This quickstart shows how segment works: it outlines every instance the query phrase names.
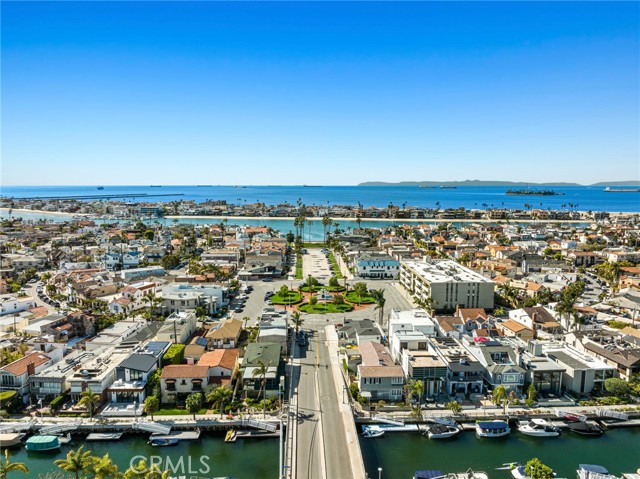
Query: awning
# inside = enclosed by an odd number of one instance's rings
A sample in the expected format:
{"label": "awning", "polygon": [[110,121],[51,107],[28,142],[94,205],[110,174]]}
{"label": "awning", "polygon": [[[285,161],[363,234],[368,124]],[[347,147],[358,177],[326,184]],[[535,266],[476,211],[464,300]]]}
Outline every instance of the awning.
{"label": "awning", "polygon": [[173,384],[177,381],[174,379],[167,379],[166,378],[165,383],[169,384]]}
{"label": "awning", "polygon": [[201,379],[195,378],[190,381],[193,383],[201,383],[204,381]]}

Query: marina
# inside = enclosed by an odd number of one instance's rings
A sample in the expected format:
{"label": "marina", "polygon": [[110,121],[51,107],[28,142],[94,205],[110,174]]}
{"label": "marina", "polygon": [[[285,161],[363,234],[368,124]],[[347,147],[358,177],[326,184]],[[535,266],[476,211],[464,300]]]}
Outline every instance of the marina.
{"label": "marina", "polygon": [[567,433],[553,439],[532,437],[523,434],[513,433],[502,439],[479,440],[472,431],[465,431],[446,441],[431,441],[426,437],[415,433],[401,434],[389,434],[375,440],[361,438],[360,442],[366,469],[370,477],[377,477],[378,467],[383,467],[383,477],[395,478],[412,477],[416,470],[437,469],[446,473],[463,471],[468,468],[488,472],[491,479],[508,479],[512,477],[510,471],[495,471],[504,463],[524,463],[535,456],[552,467],[559,477],[575,479],[578,463],[590,463],[601,464],[618,476],[623,472],[634,472],[640,465],[640,428],[620,428],[607,431],[602,437],[595,439]]}

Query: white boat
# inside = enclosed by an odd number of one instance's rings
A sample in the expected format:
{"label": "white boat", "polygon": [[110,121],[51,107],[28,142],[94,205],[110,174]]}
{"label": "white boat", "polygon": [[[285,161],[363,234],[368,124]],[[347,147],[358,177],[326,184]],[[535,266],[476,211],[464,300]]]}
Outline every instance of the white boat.
{"label": "white boat", "polygon": [[617,479],[616,476],[609,474],[608,470],[603,466],[588,464],[580,464],[577,473],[578,479]]}
{"label": "white boat", "polygon": [[458,426],[457,422],[452,418],[448,417],[434,417],[429,419],[429,421],[434,423],[437,424],[456,427]]}
{"label": "white boat", "polygon": [[521,422],[518,423],[518,431],[526,435],[537,437],[556,437],[560,435],[560,431],[558,427],[555,426],[543,419],[534,418],[527,421]]}
{"label": "white boat", "polygon": [[498,420],[493,421],[480,421],[476,422],[476,434],[480,437],[485,437],[489,438],[502,437],[507,435],[512,431],[506,422]]}
{"label": "white boat", "polygon": [[26,435],[25,433],[4,433],[0,435],[0,449],[15,446],[20,444],[22,440]]}
{"label": "white boat", "polygon": [[383,436],[385,432],[383,429],[377,428],[368,428],[363,431],[363,437],[368,438],[375,438]]}
{"label": "white boat", "polygon": [[470,469],[464,472],[444,474],[442,471],[436,470],[419,470],[415,471],[412,479],[488,479],[488,474],[484,472],[477,472]]}
{"label": "white boat", "polygon": [[439,424],[436,424],[429,427],[426,433],[429,439],[442,439],[449,438],[461,432],[461,428],[454,426],[443,425]]}

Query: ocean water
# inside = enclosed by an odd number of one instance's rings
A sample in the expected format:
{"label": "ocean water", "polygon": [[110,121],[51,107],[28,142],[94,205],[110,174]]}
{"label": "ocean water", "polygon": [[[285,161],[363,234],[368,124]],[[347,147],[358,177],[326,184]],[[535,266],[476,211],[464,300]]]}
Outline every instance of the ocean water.
{"label": "ocean water", "polygon": [[[556,209],[568,208],[570,202],[577,210],[640,212],[640,193],[606,193],[603,187],[573,186],[531,187],[531,189],[551,189],[565,195],[559,196],[517,196],[504,194],[511,187],[499,186],[467,186],[454,189],[426,188],[403,186],[204,186],[180,186],[170,185],[158,187],[142,186],[106,186],[101,191],[95,186],[0,186],[0,196],[26,198],[42,196],[104,195],[117,194],[139,194],[156,195],[145,200],[143,196],[126,201],[162,201],[191,200],[202,202],[208,199],[223,200],[235,204],[262,202],[269,205],[285,203],[295,204],[298,199],[308,205],[355,205],[360,203],[364,206],[386,207],[390,204],[400,206],[439,207],[443,208],[454,207],[477,208],[491,207],[524,208],[524,204],[530,204],[533,208]],[[184,196],[169,196],[180,193]]]}

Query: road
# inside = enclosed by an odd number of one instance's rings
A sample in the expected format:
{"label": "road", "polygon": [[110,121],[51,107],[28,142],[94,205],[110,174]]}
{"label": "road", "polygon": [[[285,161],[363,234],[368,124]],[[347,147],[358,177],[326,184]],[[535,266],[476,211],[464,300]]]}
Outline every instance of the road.
{"label": "road", "polygon": [[332,371],[329,365],[329,354],[324,331],[321,327],[320,331],[314,330],[308,347],[298,351],[296,363],[300,365],[297,372],[298,404],[297,447],[297,470],[295,476],[300,479],[348,478],[353,477],[345,434],[346,427],[338,406],[342,398],[338,398]]}

